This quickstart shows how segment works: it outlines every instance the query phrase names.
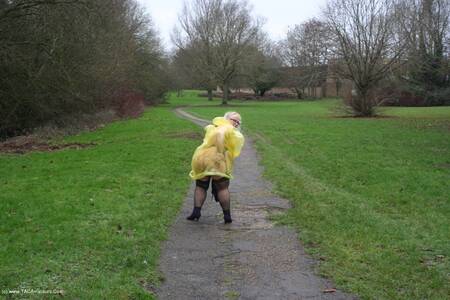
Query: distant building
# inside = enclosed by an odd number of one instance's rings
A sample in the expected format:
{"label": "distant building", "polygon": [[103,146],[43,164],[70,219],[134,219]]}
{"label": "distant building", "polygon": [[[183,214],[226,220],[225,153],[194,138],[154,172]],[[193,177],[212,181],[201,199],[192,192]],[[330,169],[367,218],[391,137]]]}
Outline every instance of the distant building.
{"label": "distant building", "polygon": [[[319,66],[291,67],[283,67],[281,70],[281,77],[278,85],[265,93],[266,96],[287,95],[293,98],[314,98],[337,97],[347,98],[351,96],[352,86],[352,82],[346,79],[342,79],[333,71],[334,67],[331,65],[321,65]],[[254,94],[254,92],[251,88],[245,87],[239,88],[232,88],[231,93]],[[222,92],[219,86],[216,91],[220,93]]]}

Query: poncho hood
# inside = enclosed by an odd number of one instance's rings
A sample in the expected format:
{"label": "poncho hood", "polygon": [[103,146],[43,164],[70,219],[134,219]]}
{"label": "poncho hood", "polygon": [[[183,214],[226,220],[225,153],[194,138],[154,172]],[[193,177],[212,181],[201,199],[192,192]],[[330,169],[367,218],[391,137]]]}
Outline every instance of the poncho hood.
{"label": "poncho hood", "polygon": [[232,126],[228,120],[223,117],[215,117],[212,122],[213,124],[213,125],[217,126],[221,126],[226,125]]}

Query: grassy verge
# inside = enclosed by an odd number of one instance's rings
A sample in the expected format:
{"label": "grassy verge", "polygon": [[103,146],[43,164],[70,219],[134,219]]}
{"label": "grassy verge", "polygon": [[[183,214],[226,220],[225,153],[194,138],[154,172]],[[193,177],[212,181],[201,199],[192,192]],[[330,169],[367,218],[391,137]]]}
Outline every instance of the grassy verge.
{"label": "grassy verge", "polygon": [[[167,237],[167,229],[177,212],[183,200],[190,181],[187,175],[192,152],[199,141],[185,138],[201,130],[189,122],[179,119],[167,107],[151,108],[140,119],[116,122],[100,130],[66,138],[64,142],[94,142],[95,146],[79,150],[68,149],[55,152],[39,152],[22,155],[0,155],[0,291],[25,289],[44,290],[64,290],[64,296],[70,299],[154,299],[148,290],[159,281],[156,269],[161,241]],[[60,295],[19,294],[16,298],[60,298]]]}
{"label": "grassy verge", "polygon": [[210,119],[229,110],[237,110],[243,115],[243,130],[254,138],[265,169],[265,175],[276,184],[277,191],[292,201],[294,207],[278,221],[293,226],[298,230],[300,239],[306,244],[309,252],[321,259],[320,270],[323,275],[331,277],[339,287],[353,292],[365,299],[446,299],[450,293],[449,277],[450,273],[450,245],[449,241],[450,215],[449,186],[450,178],[450,107],[426,108],[383,108],[383,114],[388,117],[367,119],[341,118],[334,116],[333,109],[336,105],[336,100],[324,100],[314,102],[250,103],[228,107],[200,107],[189,110]]}

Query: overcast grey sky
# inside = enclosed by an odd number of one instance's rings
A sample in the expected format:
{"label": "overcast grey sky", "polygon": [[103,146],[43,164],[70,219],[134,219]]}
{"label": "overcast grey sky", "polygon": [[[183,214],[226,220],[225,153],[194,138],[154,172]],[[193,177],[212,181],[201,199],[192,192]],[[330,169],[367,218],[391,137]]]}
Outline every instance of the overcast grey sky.
{"label": "overcast grey sky", "polygon": [[[289,27],[302,22],[310,18],[319,16],[321,7],[325,5],[326,0],[249,0],[249,3],[253,6],[255,15],[264,17],[266,20],[265,29],[274,40],[282,39],[286,33]],[[177,17],[181,10],[183,5],[184,0],[138,0],[150,14],[156,27],[159,31],[164,43],[167,48],[171,47],[170,36],[172,29],[177,22]]]}

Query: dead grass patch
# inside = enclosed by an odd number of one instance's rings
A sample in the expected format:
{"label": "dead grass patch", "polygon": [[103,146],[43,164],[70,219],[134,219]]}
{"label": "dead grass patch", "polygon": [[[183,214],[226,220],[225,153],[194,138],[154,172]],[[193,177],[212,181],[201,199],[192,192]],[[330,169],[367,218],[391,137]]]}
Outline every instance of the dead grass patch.
{"label": "dead grass patch", "polygon": [[45,140],[35,135],[28,135],[26,136],[19,136],[12,138],[0,143],[0,153],[17,154],[22,154],[39,151],[42,152],[48,152],[60,150],[69,148],[70,149],[81,149],[95,145],[95,143],[74,143],[56,144],[52,144]]}

